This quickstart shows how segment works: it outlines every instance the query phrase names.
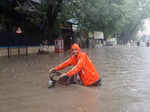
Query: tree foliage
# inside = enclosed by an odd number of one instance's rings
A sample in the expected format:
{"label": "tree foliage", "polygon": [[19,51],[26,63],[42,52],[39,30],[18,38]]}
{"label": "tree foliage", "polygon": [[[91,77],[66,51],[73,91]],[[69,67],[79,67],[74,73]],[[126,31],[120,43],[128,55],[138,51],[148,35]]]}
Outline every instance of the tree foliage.
{"label": "tree foliage", "polygon": [[[112,36],[116,34],[118,35],[120,39],[128,40],[135,36],[137,32],[141,27],[142,29],[143,21],[144,19],[149,18],[150,14],[149,15],[150,9],[150,1],[148,0],[41,0],[41,3],[38,9],[40,16],[39,15],[33,18],[34,19],[40,18],[40,20],[44,22],[46,25],[45,29],[47,33],[47,37],[53,39],[54,35],[57,34],[59,27],[58,27],[60,23],[65,22],[69,19],[73,18],[77,20],[78,22],[79,29],[83,31],[83,30],[88,32],[95,31],[103,31],[106,38],[110,35]],[[5,2],[8,0],[1,0],[0,5],[2,7],[7,5],[4,5],[9,3]],[[15,1],[17,0],[12,0]]]}
{"label": "tree foliage", "polygon": [[99,31],[103,31],[106,37],[109,35],[112,35],[117,34],[121,39],[128,40],[136,36],[136,34],[140,27],[141,28],[142,28],[143,22],[144,19],[149,17],[150,7],[150,1],[148,0],[87,0],[89,1],[81,0],[75,0],[74,2],[70,3],[67,4],[64,11],[67,17],[71,17],[75,18],[79,21],[79,25],[81,29],[85,29],[88,31],[94,31],[98,30]]}

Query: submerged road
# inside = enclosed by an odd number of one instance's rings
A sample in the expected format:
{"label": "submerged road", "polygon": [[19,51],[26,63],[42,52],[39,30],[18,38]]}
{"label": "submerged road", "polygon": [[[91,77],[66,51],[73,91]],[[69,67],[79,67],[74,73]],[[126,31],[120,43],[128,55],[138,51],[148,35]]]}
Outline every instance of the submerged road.
{"label": "submerged road", "polygon": [[123,48],[101,47],[103,48],[91,49],[83,49],[87,53],[92,61],[96,67],[102,78],[102,87],[86,87],[79,85],[74,84],[66,87],[58,85],[54,88],[48,89],[47,86],[48,68],[56,65],[60,63],[69,57],[69,51],[63,54],[59,54],[51,53],[48,55],[40,55],[18,56],[13,56],[8,59],[7,57],[0,57],[0,112],[150,112],[150,48],[138,47],[140,48]]}

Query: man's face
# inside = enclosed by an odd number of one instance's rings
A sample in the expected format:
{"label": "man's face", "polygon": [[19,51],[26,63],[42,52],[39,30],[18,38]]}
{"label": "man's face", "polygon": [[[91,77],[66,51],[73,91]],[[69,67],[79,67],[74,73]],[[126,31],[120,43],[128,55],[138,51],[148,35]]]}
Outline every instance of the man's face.
{"label": "man's face", "polygon": [[78,49],[72,49],[72,55],[76,55],[77,57],[78,53]]}

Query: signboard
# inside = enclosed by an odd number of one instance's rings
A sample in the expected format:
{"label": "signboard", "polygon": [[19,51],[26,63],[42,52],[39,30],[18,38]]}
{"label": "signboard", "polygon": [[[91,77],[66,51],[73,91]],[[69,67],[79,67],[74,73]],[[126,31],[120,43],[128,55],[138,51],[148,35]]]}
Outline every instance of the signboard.
{"label": "signboard", "polygon": [[94,39],[104,39],[104,35],[103,32],[94,32]]}

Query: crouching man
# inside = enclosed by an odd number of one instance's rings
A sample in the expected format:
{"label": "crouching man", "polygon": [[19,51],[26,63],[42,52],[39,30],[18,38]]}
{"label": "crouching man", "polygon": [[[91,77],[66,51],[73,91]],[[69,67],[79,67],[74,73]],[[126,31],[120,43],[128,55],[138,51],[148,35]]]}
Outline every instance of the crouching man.
{"label": "crouching man", "polygon": [[78,74],[82,83],[82,85],[87,86],[97,86],[101,85],[101,80],[100,76],[96,70],[96,69],[89,58],[88,58],[87,54],[81,51],[79,45],[75,43],[76,44],[73,44],[71,49],[72,55],[70,58],[61,64],[55,67],[50,69],[49,72],[58,71],[72,65],[75,66],[72,69],[67,72],[60,75],[59,78],[66,77],[66,76],[70,78],[71,80],[72,78],[73,77]]}

